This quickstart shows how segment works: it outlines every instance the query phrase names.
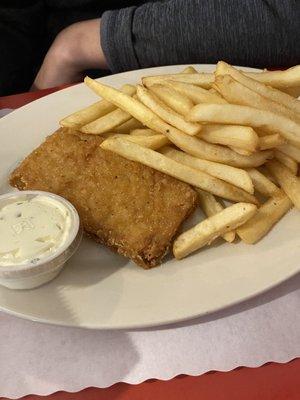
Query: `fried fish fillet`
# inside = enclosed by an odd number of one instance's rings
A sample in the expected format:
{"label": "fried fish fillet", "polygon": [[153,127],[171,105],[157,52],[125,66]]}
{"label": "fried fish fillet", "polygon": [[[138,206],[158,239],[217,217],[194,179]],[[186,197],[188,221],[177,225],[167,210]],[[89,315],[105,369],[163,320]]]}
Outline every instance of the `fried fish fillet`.
{"label": "fried fish fillet", "polygon": [[195,192],[190,186],[164,174],[100,148],[101,137],[93,135],[85,135],[62,128],[49,137],[21,163],[11,175],[10,184],[22,190],[40,190],[52,192],[64,197],[74,204],[79,213],[84,229],[88,235],[98,242],[106,245],[123,255],[130,258],[136,263],[146,269],[153,267],[159,264],[167,252],[172,241],[181,224],[194,209],[197,201],[197,196]]}

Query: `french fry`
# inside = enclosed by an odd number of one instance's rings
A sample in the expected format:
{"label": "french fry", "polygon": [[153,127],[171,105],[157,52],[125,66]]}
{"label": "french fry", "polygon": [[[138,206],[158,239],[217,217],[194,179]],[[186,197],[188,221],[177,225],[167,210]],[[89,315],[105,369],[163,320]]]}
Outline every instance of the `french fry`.
{"label": "french fry", "polygon": [[140,85],[138,85],[137,90],[137,95],[139,100],[152,111],[166,122],[180,130],[185,133],[189,135],[195,135],[200,132],[201,126],[198,124],[188,122],[179,114],[162,102],[156,95]]}
{"label": "french fry", "polygon": [[192,84],[177,81],[173,81],[165,81],[164,84],[165,85],[176,90],[182,94],[186,96],[196,104],[199,103],[216,103],[223,104],[228,102],[221,97],[213,93],[209,90],[203,88]]}
{"label": "french fry", "polygon": [[80,130],[81,132],[89,134],[100,134],[114,130],[118,126],[131,119],[131,115],[128,113],[118,108],[103,116],[93,121],[88,124],[81,127]]}
{"label": "french fry", "polygon": [[284,91],[289,88],[300,87],[300,66],[298,65],[293,67],[292,67],[282,71],[281,70],[275,71],[265,71],[257,73],[247,73],[252,78],[265,84]]}
{"label": "french fry", "polygon": [[128,84],[124,84],[121,88],[121,92],[122,92],[130,96],[134,96],[136,92],[136,86],[134,85]]}
{"label": "french fry", "polygon": [[193,66],[189,66],[185,68],[182,72],[182,73],[187,74],[191,74],[198,73],[198,72]]}
{"label": "french fry", "polygon": [[211,73],[196,73],[190,74],[182,73],[180,74],[171,74],[151,76],[146,77],[142,78],[142,82],[144,86],[148,87],[154,84],[159,83],[163,83],[170,80],[188,83],[208,89],[210,88],[212,83],[214,80],[214,75]]}
{"label": "french fry", "polygon": [[298,87],[293,87],[282,89],[281,90],[293,97],[295,97],[297,99],[300,95],[300,86],[296,86]]}
{"label": "french fry", "polygon": [[252,181],[248,173],[242,169],[237,168],[233,167],[227,165],[205,160],[197,158],[168,146],[166,146],[160,150],[160,154],[161,153],[170,158],[178,162],[193,168],[197,169],[231,184],[240,188],[251,194],[255,193]]}
{"label": "french fry", "polygon": [[280,185],[282,189],[290,199],[296,207],[296,208],[300,209],[300,179],[291,172],[290,169],[276,160],[270,160],[266,165],[272,175],[274,175],[276,179]]}
{"label": "french fry", "polygon": [[225,62],[221,61],[217,65],[215,73],[216,76],[221,75],[231,75],[234,79],[250,89],[258,93],[267,98],[283,105],[293,111],[299,114],[300,110],[300,102],[291,96],[281,91],[266,85],[263,83],[251,78],[252,77],[256,79],[257,75],[245,74]]}
{"label": "french fry", "polygon": [[114,129],[114,132],[122,134],[129,134],[132,130],[142,128],[143,126],[143,124],[141,122],[134,118],[131,118],[131,119],[118,126]]}
{"label": "french fry", "polygon": [[239,154],[245,156],[249,156],[253,154],[254,153],[248,150],[243,149],[231,146],[228,146],[230,149]]}
{"label": "french fry", "polygon": [[116,89],[100,83],[88,77],[86,77],[84,81],[92,90],[107,100],[112,102],[118,107],[124,111],[128,112],[130,114],[144,125],[153,130],[166,135],[172,134],[177,135],[183,135],[185,134],[174,127],[164,121],[159,117],[151,110],[138,100],[123,93]]}
{"label": "french fry", "polygon": [[161,134],[160,134],[149,137],[135,136],[127,135],[130,137],[127,139],[144,147],[154,150],[156,150],[164,146],[169,143],[169,141],[167,137]]}
{"label": "french fry", "polygon": [[206,219],[187,231],[181,234],[175,241],[173,247],[173,251],[174,255],[177,259],[181,259],[185,257],[189,254],[214,241],[217,237],[235,229],[246,222],[256,214],[257,208],[255,205],[246,203],[237,203]]}
{"label": "french fry", "polygon": [[256,198],[243,190],[209,175],[203,172],[179,163],[159,153],[141,146],[135,143],[130,142],[121,138],[110,138],[101,143],[101,148],[112,151],[128,159],[139,162],[152,168],[199,188],[223,198],[234,201],[243,201],[257,204],[258,202]]}
{"label": "french fry", "polygon": [[258,210],[256,214],[244,224],[237,229],[236,231],[241,240],[249,244],[254,244],[267,234],[276,223],[291,209],[293,205],[290,199],[280,190],[276,197],[268,199]]}
{"label": "french fry", "polygon": [[247,171],[251,178],[254,186],[255,190],[261,194],[266,197],[272,197],[278,194],[280,191],[279,187],[277,186],[262,173],[256,169],[252,168],[254,169],[248,169]]}
{"label": "french fry", "polygon": [[271,134],[272,136],[272,133],[267,132],[262,129],[258,128],[256,128],[255,131],[259,137],[261,137],[266,136]]}
{"label": "french fry", "polygon": [[130,132],[130,135],[135,136],[149,136],[158,135],[159,133],[148,128],[144,128],[142,129],[135,129]]}
{"label": "french fry", "polygon": [[161,134],[159,134],[151,136],[134,136],[126,134],[118,134],[110,133],[105,137],[110,138],[121,138],[137,144],[144,147],[154,150],[156,150],[168,144],[169,142],[168,138],[165,136]]}
{"label": "french fry", "polygon": [[277,102],[265,97],[258,93],[250,89],[234,79],[229,75],[220,75],[216,77],[213,86],[229,103],[233,104],[244,105],[248,106],[281,114],[299,123],[300,118],[298,114],[288,108]]}
{"label": "french fry", "polygon": [[279,186],[279,184],[276,179],[265,166],[266,165],[263,165],[259,167],[258,166],[257,170],[262,173],[265,177],[276,185]]}
{"label": "french fry", "polygon": [[[114,109],[114,110],[91,122],[80,127],[80,131],[84,133],[93,134],[99,134],[110,131],[114,129],[118,126],[131,119],[131,115],[127,113],[120,109]],[[136,92],[136,87],[132,85],[127,85],[127,84],[122,87],[121,91],[129,96],[133,96]]]}
{"label": "french fry", "polygon": [[186,119],[193,122],[201,122],[226,124],[243,125],[255,128],[261,128],[271,133],[278,133],[285,138],[300,143],[300,124],[282,115],[271,112],[272,111],[261,110],[247,106],[228,104],[198,104],[187,114]]}
{"label": "french fry", "polygon": [[300,149],[300,143],[298,142],[293,141],[295,140],[291,140],[289,141],[288,142],[288,143],[299,149]]}
{"label": "french fry", "polygon": [[[95,103],[64,118],[60,121],[60,125],[64,127],[68,127],[72,128],[77,129],[105,115],[116,109],[116,106],[110,102],[104,99]],[[126,84],[122,86],[121,91],[129,95],[133,95],[136,91],[135,86]]]}
{"label": "french fry", "polygon": [[260,150],[265,150],[274,148],[284,144],[285,142],[284,138],[281,135],[277,134],[269,134],[271,135],[266,135],[259,138],[259,146]]}
{"label": "french fry", "polygon": [[259,139],[255,131],[250,127],[231,125],[227,126],[215,124],[216,125],[203,125],[201,132],[197,136],[206,141],[210,143],[221,144],[227,146],[231,146],[236,147],[254,152],[258,147]]}
{"label": "french fry", "polygon": [[[203,210],[207,217],[213,216],[214,215],[223,210],[224,208],[221,203],[217,201],[215,197],[211,194],[201,190],[201,189],[196,188],[197,194],[198,192],[198,197],[200,204],[201,209]],[[235,236],[235,231],[231,231],[223,234],[222,236],[224,240],[230,243],[234,242]]]}
{"label": "french fry", "polygon": [[61,126],[66,127],[77,129],[91,122],[92,121],[101,117],[116,109],[116,106],[106,100],[101,100],[83,109],[71,114],[64,118],[59,122]]}
{"label": "french fry", "polygon": [[179,114],[184,115],[194,106],[193,102],[186,96],[184,94],[180,93],[171,87],[168,87],[160,84],[156,84],[149,87],[149,89],[167,105]]}
{"label": "french fry", "polygon": [[243,168],[257,167],[265,163],[266,160],[273,157],[273,152],[269,150],[255,153],[249,156],[243,156],[226,147],[206,142],[196,137],[191,136],[178,132],[169,131],[166,134],[170,141],[182,150],[191,155],[199,158],[220,163],[229,165],[234,167]]}
{"label": "french fry", "polygon": [[278,147],[278,150],[287,155],[298,162],[300,162],[300,149],[297,147],[296,147],[289,143],[287,143]]}
{"label": "french fry", "polygon": [[294,159],[278,150],[275,150],[274,155],[274,156],[277,160],[283,164],[288,168],[289,168],[294,175],[297,175],[298,168],[298,164],[297,163]]}

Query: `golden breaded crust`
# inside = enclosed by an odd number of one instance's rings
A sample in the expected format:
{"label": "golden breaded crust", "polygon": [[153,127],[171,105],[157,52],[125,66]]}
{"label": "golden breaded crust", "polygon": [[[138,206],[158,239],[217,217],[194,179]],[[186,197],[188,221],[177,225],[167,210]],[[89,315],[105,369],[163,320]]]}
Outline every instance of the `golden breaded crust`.
{"label": "golden breaded crust", "polygon": [[130,161],[109,151],[102,150],[99,146],[103,139],[99,136],[93,135],[84,135],[62,128],[47,138],[45,142],[30,154],[11,175],[10,183],[21,190],[42,190],[52,192],[64,197],[74,204],[79,213],[84,229],[93,239],[114,249],[119,253],[130,258],[136,263],[144,268],[150,268],[159,264],[167,252],[181,224],[194,209],[196,205],[197,197],[195,192],[190,186],[175,179],[136,162]]}

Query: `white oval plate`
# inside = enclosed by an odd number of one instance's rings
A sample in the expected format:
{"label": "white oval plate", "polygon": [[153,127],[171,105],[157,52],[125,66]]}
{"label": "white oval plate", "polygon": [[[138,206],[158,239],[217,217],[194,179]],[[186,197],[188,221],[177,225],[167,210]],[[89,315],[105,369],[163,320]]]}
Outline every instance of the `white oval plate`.
{"label": "white oval plate", "polygon": [[[160,267],[145,271],[126,259],[113,253],[104,247],[85,239],[76,255],[72,257],[60,275],[50,283],[37,289],[25,291],[13,291],[0,286],[0,310],[25,318],[37,321],[61,325],[100,329],[139,328],[172,323],[211,313],[242,301],[261,293],[284,281],[300,271],[300,241],[299,237],[300,213],[293,210],[286,215],[265,238],[255,245],[216,243],[178,262],[170,258]],[[26,105],[0,120],[0,165],[1,193],[11,189],[6,182],[9,172],[29,153],[43,141],[45,137],[56,129],[61,118],[97,100],[97,96],[82,84],[55,93]],[[102,78],[102,82],[118,87],[125,83],[137,83],[142,76],[178,72],[185,66],[170,66],[128,72]],[[202,65],[196,67],[203,72],[211,72],[215,66]]]}

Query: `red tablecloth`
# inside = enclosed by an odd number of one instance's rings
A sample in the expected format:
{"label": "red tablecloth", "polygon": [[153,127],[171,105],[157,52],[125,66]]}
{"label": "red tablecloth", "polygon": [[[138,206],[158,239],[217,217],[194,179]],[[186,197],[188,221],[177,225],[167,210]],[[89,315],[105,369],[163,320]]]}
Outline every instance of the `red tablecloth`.
{"label": "red tablecloth", "polygon": [[[229,372],[210,372],[198,377],[180,376],[168,381],[150,380],[138,385],[130,385],[122,383],[118,383],[107,389],[89,388],[77,393],[58,392],[45,397],[31,395],[22,398],[28,400],[36,400],[40,399],[55,400],[162,400],[170,399],[175,400],[185,399],[190,400],[300,400],[300,358],[285,364],[269,363],[259,368],[248,368],[242,367]],[[0,97],[0,108],[18,108],[36,99],[58,90],[58,88],[53,88],[40,91],[4,97]]]}

